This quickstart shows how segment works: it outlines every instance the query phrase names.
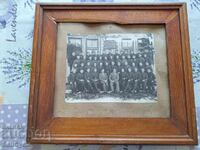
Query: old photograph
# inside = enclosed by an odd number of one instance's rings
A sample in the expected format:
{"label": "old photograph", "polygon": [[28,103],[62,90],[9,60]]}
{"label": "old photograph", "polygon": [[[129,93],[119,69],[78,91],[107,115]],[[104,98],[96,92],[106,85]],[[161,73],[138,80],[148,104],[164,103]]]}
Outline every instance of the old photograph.
{"label": "old photograph", "polygon": [[67,34],[66,40],[67,44],[66,55],[67,53],[66,62],[66,81],[65,102],[134,102],[138,103],[149,102],[157,102],[157,87],[155,71],[155,58],[154,39],[152,33],[110,33],[108,34],[83,34],[85,35],[77,34]]}

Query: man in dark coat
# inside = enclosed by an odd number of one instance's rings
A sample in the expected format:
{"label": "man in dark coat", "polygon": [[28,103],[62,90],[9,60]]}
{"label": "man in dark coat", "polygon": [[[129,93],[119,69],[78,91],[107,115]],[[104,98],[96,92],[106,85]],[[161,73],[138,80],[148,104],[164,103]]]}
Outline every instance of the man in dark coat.
{"label": "man in dark coat", "polygon": [[108,92],[108,75],[106,74],[104,69],[102,69],[99,75],[100,83],[101,83],[103,88],[103,92]]}
{"label": "man in dark coat", "polygon": [[76,75],[76,69],[73,69],[70,73],[68,77],[69,87],[70,85],[71,93],[73,94],[77,92],[77,88]]}
{"label": "man in dark coat", "polygon": [[135,62],[134,61],[130,64],[132,65],[130,66],[133,71],[135,70],[136,66]]}
{"label": "man in dark coat", "polygon": [[120,88],[123,93],[125,89],[127,84],[128,78],[128,77],[127,73],[126,73],[124,68],[122,68],[120,72]]}
{"label": "man in dark coat", "polygon": [[133,92],[134,94],[139,92],[139,81],[141,81],[141,74],[136,67],[135,69],[134,67],[134,71],[132,76],[133,82],[132,94]]}
{"label": "man in dark coat", "polygon": [[99,75],[96,68],[93,68],[95,69],[91,72],[91,76],[92,86],[94,89],[95,93],[99,93],[100,91],[98,87],[99,79]]}
{"label": "man in dark coat", "polygon": [[122,67],[121,61],[117,61],[116,68],[117,68],[117,72],[120,72]]}
{"label": "man in dark coat", "polygon": [[85,83],[84,85],[85,81],[84,72],[81,68],[80,72],[77,73],[76,78],[78,85],[77,83],[78,86],[77,87],[79,92],[85,92]]}
{"label": "man in dark coat", "polygon": [[113,69],[116,69],[117,68],[115,63],[116,62],[112,61],[111,60],[110,69],[112,73]]}
{"label": "man in dark coat", "polygon": [[127,83],[124,89],[125,92],[130,92],[132,88],[132,84],[133,80],[132,77],[133,73],[131,68],[129,67],[127,70]]}
{"label": "man in dark coat", "polygon": [[148,74],[146,73],[144,68],[142,68],[141,71],[141,79],[140,84],[141,90],[140,88],[141,92],[146,93],[147,89],[147,86]]}
{"label": "man in dark coat", "polygon": [[155,75],[152,70],[153,69],[147,69],[148,78],[147,85],[149,94],[155,95],[156,94],[156,90],[155,92],[156,88],[156,80]]}
{"label": "man in dark coat", "polygon": [[111,71],[109,62],[107,61],[105,61],[104,64],[105,72],[109,75]]}
{"label": "man in dark coat", "polygon": [[89,93],[93,93],[94,92],[92,87],[92,83],[90,82],[92,82],[91,77],[91,73],[90,68],[87,68],[86,72],[85,73],[85,86],[86,84],[85,88],[86,86],[86,91]]}
{"label": "man in dark coat", "polygon": [[[120,92],[119,83],[119,73],[117,73],[116,69],[113,69],[113,70],[110,75],[109,78],[110,82],[111,92],[116,92],[114,91],[119,92]],[[116,90],[114,89],[116,88]],[[115,85],[115,88],[114,87]]]}

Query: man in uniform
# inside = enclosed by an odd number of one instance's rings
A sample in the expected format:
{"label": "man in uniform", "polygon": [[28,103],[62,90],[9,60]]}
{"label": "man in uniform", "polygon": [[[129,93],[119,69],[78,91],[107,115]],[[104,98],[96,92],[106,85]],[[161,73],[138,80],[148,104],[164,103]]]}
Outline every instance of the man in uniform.
{"label": "man in uniform", "polygon": [[69,84],[72,94],[76,93],[77,89],[75,88],[77,88],[76,75],[76,69],[73,69],[70,73],[68,77],[68,80]]}
{"label": "man in uniform", "polygon": [[110,65],[108,61],[105,61],[104,64],[105,71],[109,76],[110,72]]}
{"label": "man in uniform", "polygon": [[101,83],[103,87],[103,92],[107,92],[108,90],[108,75],[106,74],[104,69],[102,69],[99,75],[99,78]]}
{"label": "man in uniform", "polygon": [[138,68],[141,68],[139,69],[144,68],[144,64],[141,62],[138,63]]}
{"label": "man in uniform", "polygon": [[97,56],[94,56],[94,58],[93,63],[99,64],[98,63],[98,61]]}
{"label": "man in uniform", "polygon": [[67,54],[68,63],[70,68],[70,72],[72,69],[73,63],[76,58],[76,53],[74,52],[70,53],[69,51]]}
{"label": "man in uniform", "polygon": [[104,61],[108,61],[108,59],[107,55],[104,55],[103,59]]}
{"label": "man in uniform", "polygon": [[132,60],[135,61],[136,59],[136,57],[134,53],[132,56]]}
{"label": "man in uniform", "polygon": [[95,70],[93,69],[97,69],[97,71],[99,71],[98,68],[99,69],[96,62],[94,63],[93,64],[92,69]]}
{"label": "man in uniform", "polygon": [[129,53],[127,56],[127,61],[131,61],[130,58],[131,60],[131,55]]}
{"label": "man in uniform", "polygon": [[141,79],[141,75],[137,68],[134,68],[134,72],[132,77],[133,79],[133,84],[132,93],[134,93],[134,94],[138,92],[139,92],[139,82]]}
{"label": "man in uniform", "polygon": [[78,68],[79,70],[78,65],[77,63],[73,63],[72,69],[73,70],[71,71],[76,70],[77,73],[79,71]]}
{"label": "man in uniform", "polygon": [[[80,62],[81,64],[81,59],[80,55],[77,55],[75,60],[73,62],[72,68],[74,68],[76,66],[76,68],[79,68]],[[75,65],[75,64],[76,64],[76,65]]]}
{"label": "man in uniform", "polygon": [[155,88],[156,86],[156,81],[155,76],[152,70],[153,69],[147,69],[147,73],[148,77],[147,85],[149,94],[154,95],[156,94]]}
{"label": "man in uniform", "polygon": [[116,54],[115,58],[115,62],[118,62],[120,59],[119,54]]}
{"label": "man in uniform", "polygon": [[124,54],[122,56],[122,63],[126,62],[127,60]]}
{"label": "man in uniform", "polygon": [[91,77],[92,85],[94,89],[95,93],[99,93],[100,91],[98,87],[99,77],[98,73],[96,68],[95,67],[93,72],[91,72]]}
{"label": "man in uniform", "polygon": [[85,84],[84,86],[85,81],[84,72],[81,68],[80,72],[77,73],[76,77],[77,83],[77,87],[79,92],[85,92]]}
{"label": "man in uniform", "polygon": [[143,57],[142,58],[142,54],[139,53],[136,59],[139,65],[139,63],[145,64],[144,63],[145,61]]}
{"label": "man in uniform", "polygon": [[141,89],[141,92],[145,93],[147,90],[147,83],[148,77],[147,73],[146,73],[144,68],[142,68],[141,71],[141,79],[140,86],[141,84],[140,88],[141,87],[140,91]]}
{"label": "man in uniform", "polygon": [[109,56],[110,61],[114,61],[113,55],[111,53]]}
{"label": "man in uniform", "polygon": [[85,81],[86,85],[86,89],[88,93],[92,93],[93,91],[91,80],[91,75],[90,68],[87,68],[87,70],[85,74],[85,79],[86,83]]}
{"label": "man in uniform", "polygon": [[152,64],[152,63],[149,57],[148,56],[146,52],[145,54],[144,52],[143,57],[145,61],[145,63],[147,63]]}
{"label": "man in uniform", "polygon": [[99,57],[99,61],[102,62],[103,60],[101,54]]}
{"label": "man in uniform", "polygon": [[84,62],[81,62],[80,67],[80,71],[81,69],[84,70],[85,69],[85,65]]}
{"label": "man in uniform", "polygon": [[131,69],[134,70],[135,70],[136,66],[135,62],[132,62],[131,65]]}
{"label": "man in uniform", "polygon": [[121,66],[122,68],[121,64],[120,60],[119,62],[118,60],[116,67],[118,72],[122,71],[121,70]]}
{"label": "man in uniform", "polygon": [[113,69],[113,70],[109,77],[110,82],[111,92],[114,92],[115,91],[114,86],[116,87],[116,92],[119,92],[120,91],[119,86],[119,73],[117,73],[116,69]]}
{"label": "man in uniform", "polygon": [[145,62],[145,70],[151,69],[153,67],[148,63],[150,62]]}
{"label": "man in uniform", "polygon": [[91,62],[92,60],[92,56],[90,54],[88,57],[88,61]]}
{"label": "man in uniform", "polygon": [[124,90],[126,87],[128,79],[127,73],[125,72],[124,68],[122,68],[120,74],[120,88],[122,92],[126,91]]}
{"label": "man in uniform", "polygon": [[99,62],[98,69],[99,70],[101,71],[103,68],[103,62]]}
{"label": "man in uniform", "polygon": [[130,92],[132,88],[132,80],[133,82],[132,76],[133,74],[131,68],[128,68],[127,81],[126,87],[124,89],[125,92]]}
{"label": "man in uniform", "polygon": [[129,67],[129,65],[127,61],[125,61],[122,63],[122,66],[125,70],[126,72]]}
{"label": "man in uniform", "polygon": [[116,68],[115,63],[114,61],[111,61],[111,65],[110,67],[111,71],[114,71],[112,70]]}
{"label": "man in uniform", "polygon": [[89,68],[91,68],[91,62],[88,61],[86,64],[86,69]]}

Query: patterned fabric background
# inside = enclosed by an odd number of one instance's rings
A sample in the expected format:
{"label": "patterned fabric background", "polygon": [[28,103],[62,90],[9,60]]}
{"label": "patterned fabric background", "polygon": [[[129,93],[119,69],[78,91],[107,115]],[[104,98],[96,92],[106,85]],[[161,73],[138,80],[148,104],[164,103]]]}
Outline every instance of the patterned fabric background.
{"label": "patterned fabric background", "polygon": [[[26,136],[27,112],[27,108],[29,92],[29,86],[31,62],[34,19],[35,3],[38,2],[53,2],[53,0],[0,0],[0,149],[4,150],[19,149],[29,150],[33,149],[38,150],[100,150],[171,150],[195,150],[200,149],[200,146],[170,146],[126,145],[28,145],[25,140]],[[193,72],[195,94],[198,128],[199,131],[200,122],[198,120],[200,120],[200,75],[200,0],[128,0],[59,0],[55,2],[114,2],[118,3],[123,2],[152,2],[157,3],[164,2],[187,2],[188,9],[189,25]]]}

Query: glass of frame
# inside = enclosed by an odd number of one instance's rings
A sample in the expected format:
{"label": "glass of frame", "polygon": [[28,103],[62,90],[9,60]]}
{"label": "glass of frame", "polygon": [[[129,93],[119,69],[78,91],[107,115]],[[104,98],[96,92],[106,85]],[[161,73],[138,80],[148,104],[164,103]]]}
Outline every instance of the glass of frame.
{"label": "glass of frame", "polygon": [[102,24],[72,23],[61,23],[58,25],[56,63],[56,80],[54,108],[54,115],[57,117],[143,117],[141,118],[150,117],[157,117],[166,118],[170,116],[167,68],[165,30],[163,25],[151,25],[147,26],[141,25],[130,25]]}

